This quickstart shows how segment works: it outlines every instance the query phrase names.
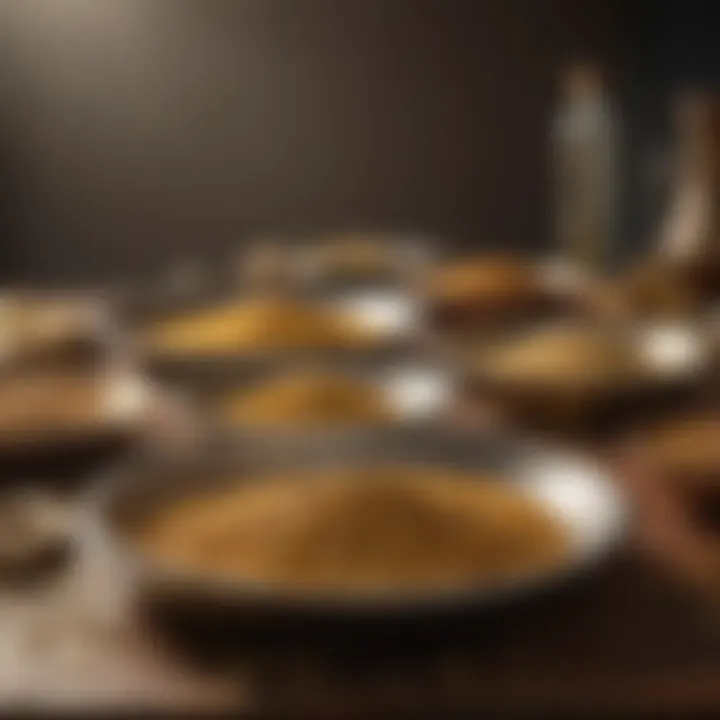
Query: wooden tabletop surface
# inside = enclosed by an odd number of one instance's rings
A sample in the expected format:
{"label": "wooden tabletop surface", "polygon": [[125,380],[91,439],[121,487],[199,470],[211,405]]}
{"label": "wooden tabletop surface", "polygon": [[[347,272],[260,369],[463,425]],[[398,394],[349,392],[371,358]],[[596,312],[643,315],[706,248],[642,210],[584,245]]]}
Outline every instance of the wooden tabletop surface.
{"label": "wooden tabletop surface", "polygon": [[205,710],[230,708],[301,716],[366,717],[394,710],[430,711],[581,710],[588,708],[615,710],[667,708],[720,710],[720,611],[626,551],[590,576],[507,610],[456,617],[445,632],[418,624],[399,641],[365,631],[363,641],[332,651],[309,644],[248,654],[238,670],[215,676],[184,666],[136,622],[121,589],[95,570],[91,584],[84,581],[82,565],[44,590],[4,591],[0,606],[0,704],[38,708],[79,707],[156,707]]}
{"label": "wooden tabletop surface", "polygon": [[502,613],[482,614],[457,620],[458,626],[448,637],[430,639],[420,625],[402,648],[393,649],[377,638],[371,638],[365,651],[317,658],[305,647],[283,661],[269,654],[250,682],[259,706],[290,712],[301,710],[329,716],[368,716],[396,709],[497,711],[527,709],[545,712],[594,708],[625,710],[636,708],[720,709],[720,615],[668,579],[631,557],[617,557],[594,576]]}
{"label": "wooden tabletop surface", "polygon": [[404,710],[439,717],[452,711],[499,712],[520,709],[547,713],[557,711],[659,709],[720,711],[720,603],[713,602],[641,555],[630,537],[623,549],[586,577],[505,610],[459,615],[441,628],[418,622],[399,640],[367,625],[352,646],[329,649],[308,643],[248,651],[231,672],[211,673],[185,665],[136,620],[131,600],[104,559],[87,552],[60,577],[40,588],[0,589],[0,709],[13,705],[36,709],[109,707],[115,709],[146,707],[203,711],[232,708],[251,717],[259,712],[300,717],[376,717],[385,712]]}

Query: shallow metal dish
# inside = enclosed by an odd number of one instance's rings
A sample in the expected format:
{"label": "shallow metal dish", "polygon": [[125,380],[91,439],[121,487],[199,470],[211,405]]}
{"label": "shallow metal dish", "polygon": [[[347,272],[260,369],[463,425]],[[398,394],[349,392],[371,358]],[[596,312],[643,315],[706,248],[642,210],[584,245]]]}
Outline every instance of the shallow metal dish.
{"label": "shallow metal dish", "polygon": [[[419,275],[425,272],[436,253],[439,242],[436,238],[415,233],[354,232],[330,234],[323,237],[306,239],[294,250],[296,279],[300,287],[311,293],[330,293],[352,289],[402,289],[407,290],[415,285]],[[373,268],[354,267],[352,258],[343,258],[341,252],[349,246],[367,246],[382,253]],[[340,247],[340,257],[332,255],[338,252]]]}
{"label": "shallow metal dish", "polygon": [[[404,356],[420,344],[420,313],[414,300],[405,293],[398,291],[373,290],[349,291],[312,296],[320,305],[346,313],[377,333],[377,341],[362,347],[300,347],[269,350],[226,352],[156,352],[151,349],[137,348],[144,368],[154,379],[169,380],[200,374],[226,373],[228,368],[246,368],[245,372],[254,372],[267,366],[290,361],[344,363],[358,361],[362,363],[387,362]],[[212,306],[223,301],[218,297],[198,304],[166,306],[160,314],[151,313],[142,324]]]}
{"label": "shallow metal dish", "polygon": [[[571,384],[514,380],[499,377],[474,365],[466,348],[455,348],[452,353],[468,390],[477,400],[496,405],[520,425],[542,431],[609,437],[657,415],[677,410],[697,402],[704,392],[716,360],[714,351],[707,332],[700,325],[688,323],[657,323],[651,324],[607,327],[597,326],[598,333],[616,334],[627,346],[644,368],[642,373],[578,389]],[[572,328],[573,324],[566,321],[546,324],[551,328]],[[483,346],[476,344],[478,350],[474,355],[482,354]],[[517,336],[525,336],[526,330]]]}
{"label": "shallow metal dish", "polygon": [[[267,432],[270,428],[262,425],[245,427],[222,419],[218,406],[228,394],[251,392],[257,385],[283,377],[294,370],[299,372],[304,369],[321,373],[325,371],[356,379],[365,386],[372,386],[382,393],[393,414],[382,426],[443,421],[454,410],[456,401],[456,383],[449,369],[436,362],[415,358],[412,354],[396,352],[374,357],[324,357],[306,362],[275,358],[252,362],[248,359],[204,364],[187,363],[156,370],[156,378],[179,395],[188,398],[208,427],[224,427],[230,432]],[[349,422],[329,425],[319,422],[312,427],[312,431],[323,433],[343,431],[357,427],[357,423]],[[295,433],[299,430],[291,423],[282,423],[272,428],[272,432]]]}
{"label": "shallow metal dish", "polygon": [[0,434],[0,480],[11,483],[44,480],[63,480],[72,479],[102,464],[118,458],[142,436],[143,422],[156,398],[153,388],[135,373],[122,371],[98,377],[97,382],[102,383],[102,397],[96,413],[80,425],[67,427],[43,427],[34,432]]}
{"label": "shallow metal dish", "polygon": [[538,323],[569,318],[584,317],[588,315],[586,296],[591,287],[592,280],[576,266],[562,260],[500,250],[480,251],[481,252],[447,253],[444,260],[453,263],[466,259],[470,261],[484,259],[489,262],[500,260],[523,266],[534,276],[533,286],[526,295],[518,298],[508,297],[497,298],[485,297],[481,300],[471,296],[452,301],[436,296],[430,287],[421,288],[424,321],[433,332],[450,342],[463,343],[502,337],[509,332],[521,331]]}
{"label": "shallow metal dish", "polygon": [[[164,614],[182,611],[207,620],[223,616],[226,621],[259,616],[303,618],[400,616],[409,613],[445,612],[463,607],[481,607],[528,595],[592,568],[620,539],[629,512],[623,496],[601,468],[585,458],[547,447],[539,447],[506,435],[469,435],[425,429],[405,429],[379,433],[357,433],[340,437],[249,440],[238,439],[231,445],[208,447],[193,457],[127,468],[100,486],[93,506],[92,532],[122,577],[136,589],[142,601]],[[571,550],[564,565],[549,571],[527,573],[496,584],[422,593],[390,592],[355,598],[331,594],[269,589],[252,582],[227,581],[210,574],[188,572],[150,560],[135,548],[132,538],[133,529],[160,507],[181,497],[206,492],[229,482],[258,481],[268,473],[340,465],[369,466],[391,462],[454,467],[501,474],[548,510],[567,531]]]}
{"label": "shallow metal dish", "polygon": [[[26,369],[31,365],[35,367],[69,368],[97,367],[111,360],[122,348],[122,336],[111,312],[110,303],[99,293],[82,293],[74,291],[24,289],[10,292],[0,298],[0,326],[3,331],[0,340],[0,372],[12,372],[18,367]],[[10,326],[6,328],[6,312],[13,313],[12,305],[30,310],[31,316],[27,322],[33,327],[30,337],[24,337]]]}

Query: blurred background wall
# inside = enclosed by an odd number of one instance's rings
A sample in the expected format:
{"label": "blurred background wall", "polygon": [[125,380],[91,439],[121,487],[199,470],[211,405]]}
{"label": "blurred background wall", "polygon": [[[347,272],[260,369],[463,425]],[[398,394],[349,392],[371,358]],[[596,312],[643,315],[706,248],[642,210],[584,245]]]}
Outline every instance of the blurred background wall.
{"label": "blurred background wall", "polygon": [[539,249],[547,243],[550,218],[546,137],[554,103],[553,90],[559,63],[582,54],[605,61],[623,87],[624,9],[621,2],[594,0],[251,0],[1,0],[0,5],[0,262],[5,278],[81,280],[119,278],[150,271],[175,254],[222,253],[250,234],[270,232],[308,232],[361,225],[437,232],[470,243],[492,242]]}

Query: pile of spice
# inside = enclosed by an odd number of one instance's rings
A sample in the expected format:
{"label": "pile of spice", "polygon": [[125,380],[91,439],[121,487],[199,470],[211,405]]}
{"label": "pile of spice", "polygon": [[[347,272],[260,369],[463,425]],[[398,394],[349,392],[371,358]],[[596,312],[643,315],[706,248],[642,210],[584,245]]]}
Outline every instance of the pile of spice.
{"label": "pile of spice", "polygon": [[256,299],[197,312],[191,315],[162,321],[151,328],[145,342],[153,350],[172,353],[239,352],[288,349],[293,348],[350,348],[363,347],[374,342],[375,338],[369,331],[345,315],[321,306],[281,297],[260,297]]}
{"label": "pile of spice", "polygon": [[0,442],[16,440],[49,432],[88,429],[106,418],[105,396],[107,384],[102,377],[91,374],[34,371],[9,375],[0,380]]}
{"label": "pile of spice", "polygon": [[496,256],[480,256],[463,258],[440,266],[430,276],[427,289],[428,297],[436,319],[441,325],[477,330],[488,324],[492,326],[510,320],[535,316],[549,301],[549,294],[535,268],[531,265],[512,257]]}
{"label": "pile of spice", "polygon": [[520,385],[537,383],[563,387],[582,385],[595,385],[624,379],[630,376],[637,376],[641,370],[640,361],[633,347],[629,344],[590,329],[573,327],[562,327],[539,330],[480,352],[477,367],[480,372],[493,379]]}
{"label": "pile of spice", "polygon": [[233,424],[249,426],[296,425],[338,423],[342,424],[377,423],[392,419],[393,413],[382,390],[370,382],[338,373],[308,370],[291,372],[268,380],[252,389],[231,393],[219,403],[220,415]]}
{"label": "pile of spice", "polygon": [[506,482],[447,469],[388,466],[377,468],[336,470],[292,475],[236,484],[221,491],[176,502],[156,513],[138,532],[138,542],[151,556],[184,568],[279,589],[352,594],[453,589],[494,582],[559,565],[567,553],[567,538],[561,525],[539,505]]}

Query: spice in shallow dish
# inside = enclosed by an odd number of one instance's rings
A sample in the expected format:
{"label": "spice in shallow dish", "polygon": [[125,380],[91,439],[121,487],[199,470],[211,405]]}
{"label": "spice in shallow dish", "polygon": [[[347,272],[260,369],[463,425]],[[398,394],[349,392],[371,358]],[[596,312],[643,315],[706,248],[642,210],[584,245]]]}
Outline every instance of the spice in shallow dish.
{"label": "spice in shallow dish", "polygon": [[530,320],[543,315],[554,302],[555,291],[549,288],[535,266],[531,263],[515,257],[499,255],[482,255],[462,258],[440,265],[429,276],[425,291],[435,324],[442,328],[465,331],[480,330],[518,321]]}
{"label": "spice in shallow dish", "polygon": [[274,351],[303,348],[364,348],[378,340],[374,333],[350,316],[318,305],[296,299],[262,297],[201,311],[190,315],[161,321],[149,330],[144,339],[144,344],[154,351],[175,354],[200,354]]}
{"label": "spice in shallow dish", "polygon": [[545,384],[557,387],[595,386],[620,381],[639,375],[642,368],[642,361],[632,344],[624,342],[600,332],[582,327],[559,327],[539,330],[482,351],[476,365],[481,372],[500,381],[523,384]]}
{"label": "spice in shallow dish", "polygon": [[39,372],[4,377],[0,384],[0,440],[18,439],[46,432],[88,429],[105,418],[104,391],[106,386],[102,378],[95,375]]}
{"label": "spice in shallow dish", "polygon": [[708,412],[698,412],[667,420],[646,432],[645,446],[658,466],[670,477],[687,479],[698,478],[714,479],[720,489],[720,414]]}
{"label": "spice in shallow dish", "polygon": [[351,595],[371,593],[455,590],[488,584],[557,567],[567,558],[568,540],[563,526],[540,505],[504,481],[455,469],[388,465],[380,467],[293,473],[283,477],[264,478],[261,482],[239,483],[200,497],[184,498],[159,510],[137,530],[137,542],[152,558],[192,572],[279,589]]}
{"label": "spice in shallow dish", "polygon": [[220,416],[231,424],[262,427],[278,425],[293,425],[300,426],[336,423],[342,424],[379,423],[393,419],[394,413],[382,389],[371,382],[337,372],[316,370],[299,370],[285,373],[277,377],[272,377],[255,387],[231,392],[217,403]]}

